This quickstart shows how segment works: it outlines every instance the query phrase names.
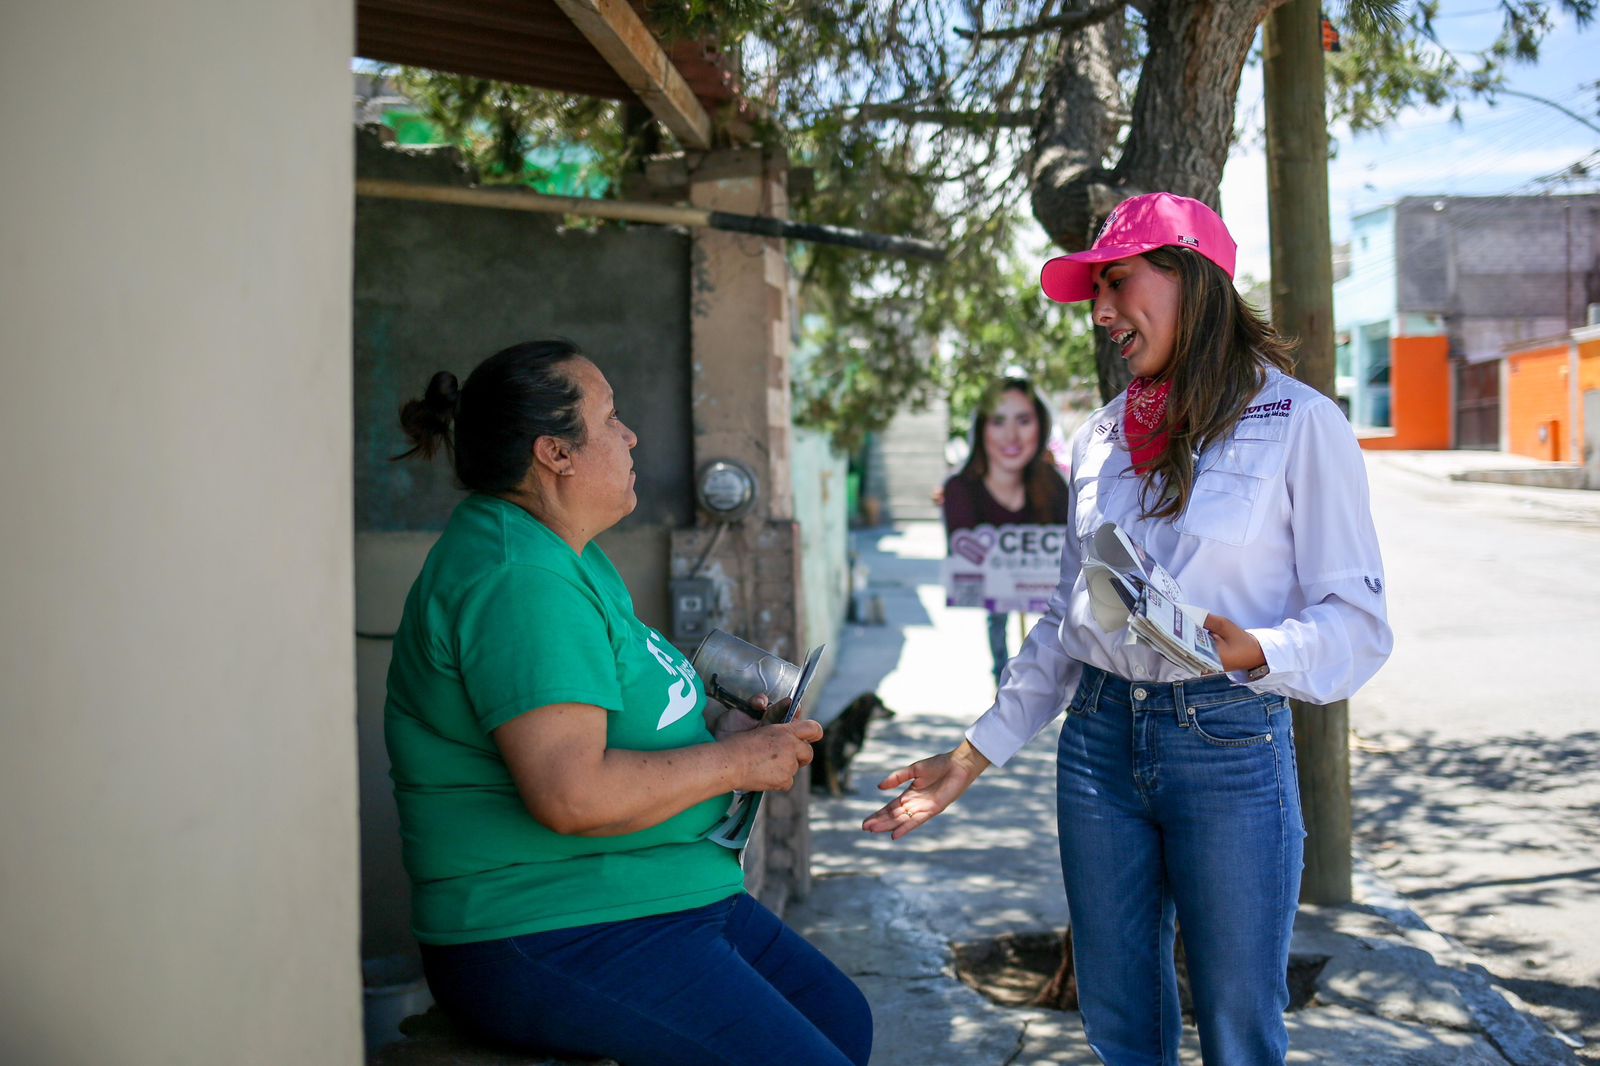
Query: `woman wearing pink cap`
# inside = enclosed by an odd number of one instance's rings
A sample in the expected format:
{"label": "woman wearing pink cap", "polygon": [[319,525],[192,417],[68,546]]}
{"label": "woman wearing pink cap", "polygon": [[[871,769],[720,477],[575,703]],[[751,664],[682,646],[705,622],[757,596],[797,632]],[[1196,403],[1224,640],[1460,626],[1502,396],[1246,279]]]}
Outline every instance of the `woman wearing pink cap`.
{"label": "woman wearing pink cap", "polygon": [[[1392,649],[1382,569],[1359,448],[1334,402],[1286,374],[1293,348],[1242,301],[1231,284],[1236,247],[1219,217],[1199,201],[1157,192],[1127,200],[1110,214],[1092,249],[1046,263],[1041,284],[1059,302],[1093,301],[1094,323],[1107,330],[1135,378],[1128,390],[1090,418],[1073,440],[1068,513],[1077,538],[1069,539],[1052,604],[1007,668],[996,700],[955,749],[894,772],[880,788],[910,787],[865,821],[864,829],[900,837],[942,812],[990,765],[1002,765],[1068,705],[1058,749],[1058,822],[1083,1021],[1092,1049],[1109,1066],[1176,1065],[1182,1029],[1172,947],[1181,924],[1204,1060],[1229,1066],[1281,1064],[1286,1054],[1287,960],[1302,866],[1304,836],[1288,698],[1322,704],[1349,697],[1377,671]],[[1082,570],[1083,540],[1113,522],[1177,579],[1188,602],[1202,606],[1225,672],[1196,677],[1151,649],[1096,624]]]}

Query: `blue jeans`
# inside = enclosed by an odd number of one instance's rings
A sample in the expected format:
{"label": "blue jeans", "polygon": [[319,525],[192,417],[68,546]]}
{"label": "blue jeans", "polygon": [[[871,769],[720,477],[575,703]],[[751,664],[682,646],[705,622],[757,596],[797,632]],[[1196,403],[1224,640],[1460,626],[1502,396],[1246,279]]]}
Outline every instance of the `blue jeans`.
{"label": "blue jeans", "polygon": [[1006,629],[1010,615],[1006,612],[990,612],[987,619],[988,637],[992,660],[992,672],[996,685],[999,685],[1004,668],[1009,660],[1009,654]]}
{"label": "blue jeans", "polygon": [[1174,955],[1175,921],[1181,929],[1204,1060],[1227,1066],[1280,1066],[1286,1055],[1287,961],[1303,863],[1304,838],[1289,706],[1282,697],[1259,695],[1220,676],[1175,683],[1131,682],[1087,666],[1059,737],[1058,814],[1062,868],[1068,900],[1083,1022],[1091,1047],[1107,1066],[1175,1066],[1182,1031]]}
{"label": "blue jeans", "polygon": [[785,1063],[865,1066],[871,1050],[872,1020],[868,1003],[852,981],[813,947],[749,895],[741,893],[720,902],[682,912],[460,945],[422,947],[424,969],[435,1000],[462,1028],[488,1041],[539,1054],[614,1058],[628,1066],[767,1066],[778,1048]]}

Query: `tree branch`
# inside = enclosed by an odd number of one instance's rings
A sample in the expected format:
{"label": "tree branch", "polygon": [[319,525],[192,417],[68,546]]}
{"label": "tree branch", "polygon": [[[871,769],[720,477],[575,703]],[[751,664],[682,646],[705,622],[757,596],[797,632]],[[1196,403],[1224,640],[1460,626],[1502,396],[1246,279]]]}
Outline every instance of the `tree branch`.
{"label": "tree branch", "polygon": [[947,126],[1027,128],[1032,126],[1036,118],[1036,110],[991,112],[933,108],[920,108],[910,105],[888,104],[866,104],[856,108],[856,118],[868,120],[893,120],[911,124],[933,124]]}
{"label": "tree branch", "polygon": [[1115,16],[1127,7],[1129,0],[1113,0],[1108,4],[1082,11],[1067,12],[1028,24],[991,30],[972,30],[957,28],[955,34],[966,39],[1005,40],[1033,36],[1057,30],[1071,33],[1097,25]]}

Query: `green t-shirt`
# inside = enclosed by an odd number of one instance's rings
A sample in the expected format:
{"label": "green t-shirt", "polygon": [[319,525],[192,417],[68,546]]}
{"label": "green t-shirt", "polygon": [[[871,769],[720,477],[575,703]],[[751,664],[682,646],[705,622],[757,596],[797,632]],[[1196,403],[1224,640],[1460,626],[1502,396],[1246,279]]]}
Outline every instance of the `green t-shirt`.
{"label": "green t-shirt", "polygon": [[413,885],[413,932],[423,944],[463,943],[684,910],[714,902],[742,890],[742,873],[735,853],[701,837],[728,809],[729,797],[712,798],[642,832],[612,837],[565,836],[543,827],[527,811],[490,731],[523,713],[559,703],[586,703],[607,710],[607,747],[643,751],[675,749],[713,740],[703,720],[705,690],[688,662],[667,640],[637,619],[627,588],[602,549],[591,543],[580,556],[525,510],[497,498],[475,494],[459,504],[407,597],[389,668],[385,726],[407,869]]}

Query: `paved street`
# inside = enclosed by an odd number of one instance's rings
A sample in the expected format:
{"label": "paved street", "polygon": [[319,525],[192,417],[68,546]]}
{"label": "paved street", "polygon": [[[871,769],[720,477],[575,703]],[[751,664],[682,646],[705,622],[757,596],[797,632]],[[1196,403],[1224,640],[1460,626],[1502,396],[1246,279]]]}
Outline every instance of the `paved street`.
{"label": "paved street", "polygon": [[1397,649],[1391,663],[1352,705],[1356,844],[1433,928],[1457,938],[1478,954],[1494,974],[1553,1024],[1587,1041],[1579,1055],[1600,1063],[1600,719],[1595,692],[1600,650],[1600,494],[1452,482],[1422,472],[1411,457],[1371,454],[1368,465],[1388,573]]}

